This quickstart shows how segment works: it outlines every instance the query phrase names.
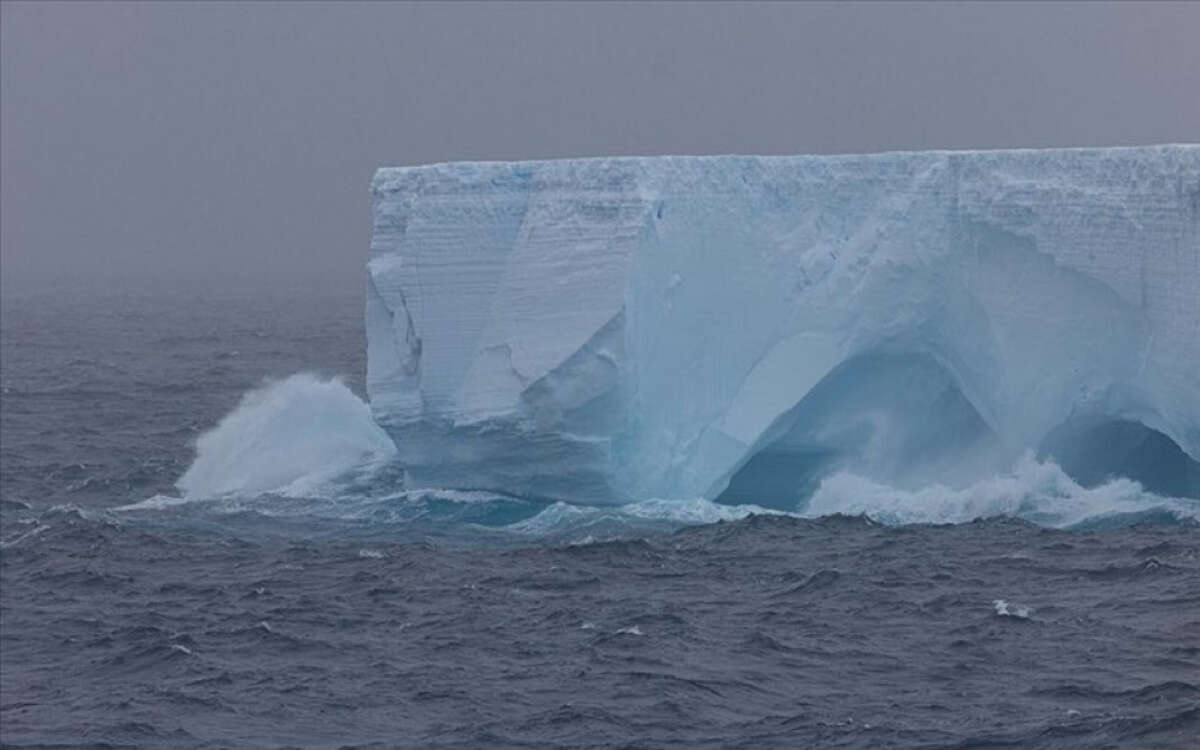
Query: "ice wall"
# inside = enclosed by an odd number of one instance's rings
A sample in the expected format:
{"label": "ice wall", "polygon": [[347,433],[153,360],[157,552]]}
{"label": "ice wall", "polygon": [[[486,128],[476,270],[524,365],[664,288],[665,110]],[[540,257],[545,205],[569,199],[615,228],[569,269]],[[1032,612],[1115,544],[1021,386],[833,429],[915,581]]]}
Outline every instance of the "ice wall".
{"label": "ice wall", "polygon": [[1141,148],[899,153],[857,156],[607,158],[515,163],[461,163],[378,170],[373,183],[374,227],[368,281],[368,389],[374,416],[396,440],[410,482],[600,503],[657,497],[716,497],[735,491],[802,496],[813,481],[839,467],[898,484],[969,481],[1046,444],[1108,422],[1131,423],[1170,440],[1190,462],[1200,458],[1200,146],[1158,146]]}

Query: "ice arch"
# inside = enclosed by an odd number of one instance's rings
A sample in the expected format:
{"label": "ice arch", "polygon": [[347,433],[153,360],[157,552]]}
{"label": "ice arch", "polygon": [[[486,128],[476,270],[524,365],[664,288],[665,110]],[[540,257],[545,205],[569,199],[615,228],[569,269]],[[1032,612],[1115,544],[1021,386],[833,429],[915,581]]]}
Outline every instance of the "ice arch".
{"label": "ice arch", "polygon": [[1069,475],[1085,487],[1094,486],[1115,477],[1125,477],[1136,480],[1149,490],[1163,496],[1200,498],[1200,463],[1184,452],[1179,445],[1161,432],[1136,421],[1094,416],[1069,420],[1051,431],[1040,444],[1040,452],[1055,459]]}
{"label": "ice arch", "polygon": [[897,486],[919,486],[931,481],[957,485],[998,466],[1006,451],[993,430],[965,396],[952,376],[928,354],[897,354],[875,353],[856,357],[840,364],[791,408],[779,416],[739,462],[718,499],[729,502],[746,502],[792,510],[817,488],[819,480],[836,470],[847,470]]}

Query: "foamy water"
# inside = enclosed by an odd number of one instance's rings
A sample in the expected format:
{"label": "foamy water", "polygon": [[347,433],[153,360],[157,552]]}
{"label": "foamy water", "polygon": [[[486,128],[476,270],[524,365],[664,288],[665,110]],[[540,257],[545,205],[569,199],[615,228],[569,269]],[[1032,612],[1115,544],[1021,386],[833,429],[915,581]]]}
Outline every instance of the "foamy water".
{"label": "foamy water", "polygon": [[[330,518],[406,518],[397,506],[409,503],[408,516],[428,516],[422,507],[482,503],[542,505],[485,491],[402,488],[402,469],[393,460],[395,449],[387,435],[372,421],[369,407],[340,381],[302,373],[265,384],[246,394],[234,409],[197,440],[195,460],[178,482],[181,497],[157,496],[116,509],[123,511],[170,510],[185,502],[204,503],[214,511],[239,512],[250,510],[267,515],[304,514]],[[825,478],[811,497],[800,500],[793,509],[770,509],[751,504],[728,505],[701,498],[657,498],[616,506],[583,506],[558,501],[532,513],[521,511],[503,529],[523,535],[600,532],[608,535],[659,528],[737,520],[755,514],[789,514],[801,516],[863,515],[887,525],[962,523],[982,518],[1013,517],[1054,528],[1104,521],[1133,523],[1151,514],[1183,520],[1200,518],[1200,504],[1191,499],[1159,497],[1129,479],[1116,478],[1095,487],[1083,488],[1052,461],[1024,454],[1010,470],[956,489],[935,483],[916,488],[900,488],[842,471]],[[297,504],[286,498],[303,498],[312,502]],[[447,521],[462,520],[451,512]]]}

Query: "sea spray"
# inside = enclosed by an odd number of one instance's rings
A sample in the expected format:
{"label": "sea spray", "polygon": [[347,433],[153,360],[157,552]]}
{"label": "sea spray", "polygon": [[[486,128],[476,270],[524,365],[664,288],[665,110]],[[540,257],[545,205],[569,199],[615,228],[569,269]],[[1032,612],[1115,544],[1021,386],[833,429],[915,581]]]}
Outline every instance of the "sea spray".
{"label": "sea spray", "polygon": [[1020,458],[1010,472],[979,481],[960,489],[933,484],[916,489],[902,489],[844,472],[826,478],[814,495],[801,509],[803,516],[817,517],[835,513],[864,514],[880,522],[892,525],[920,523],[961,523],[983,518],[1006,516],[1022,518],[1045,526],[1067,527],[1114,516],[1136,516],[1156,512],[1164,512],[1179,519],[1200,518],[1200,503],[1190,499],[1162,497],[1147,491],[1138,482],[1118,477],[1094,487],[1083,487],[1072,479],[1052,460],[1037,460],[1031,453]]}
{"label": "sea spray", "polygon": [[270,492],[293,494],[309,491],[358,468],[386,462],[395,454],[395,447],[386,434],[372,420],[368,406],[339,379],[323,379],[311,373],[299,373],[281,380],[268,382],[244,395],[239,405],[196,442],[196,459],[176,484],[186,498],[195,499],[231,495],[252,495]]}

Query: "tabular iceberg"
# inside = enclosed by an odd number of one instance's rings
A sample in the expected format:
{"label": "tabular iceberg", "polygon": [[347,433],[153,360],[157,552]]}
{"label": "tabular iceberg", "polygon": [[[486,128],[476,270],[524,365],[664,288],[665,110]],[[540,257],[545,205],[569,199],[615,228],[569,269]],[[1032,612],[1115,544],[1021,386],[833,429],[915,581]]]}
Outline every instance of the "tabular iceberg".
{"label": "tabular iceberg", "polygon": [[1137,148],[895,153],[856,156],[591,158],[533,162],[454,163],[378,170],[373,181],[374,221],[367,296],[368,392],[374,417],[393,438],[411,485],[468,488],[588,503],[616,503],[655,497],[723,497],[792,507],[833,470],[846,468],[894,486],[966,483],[1010,464],[1029,451],[1051,451],[1078,477],[1125,473],[1178,495],[1200,492],[1200,145]]}

